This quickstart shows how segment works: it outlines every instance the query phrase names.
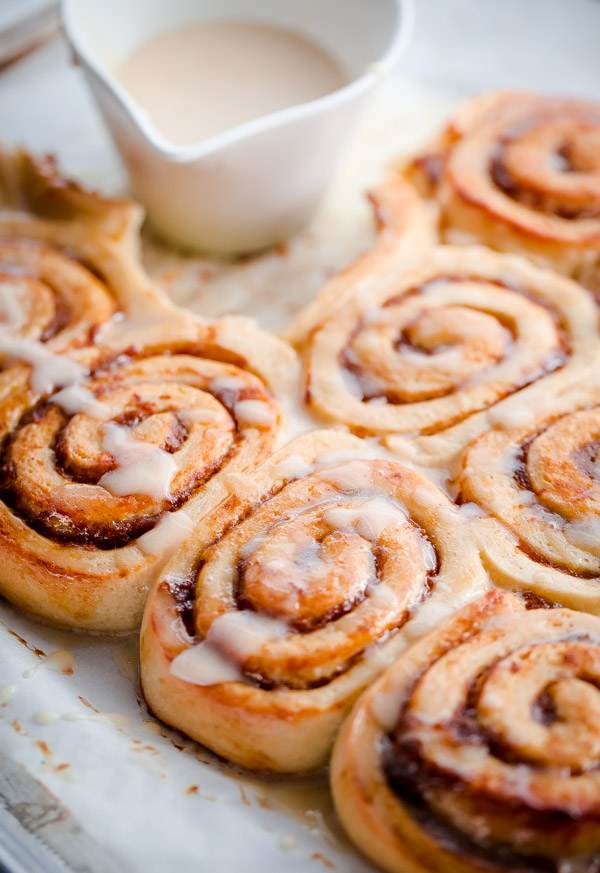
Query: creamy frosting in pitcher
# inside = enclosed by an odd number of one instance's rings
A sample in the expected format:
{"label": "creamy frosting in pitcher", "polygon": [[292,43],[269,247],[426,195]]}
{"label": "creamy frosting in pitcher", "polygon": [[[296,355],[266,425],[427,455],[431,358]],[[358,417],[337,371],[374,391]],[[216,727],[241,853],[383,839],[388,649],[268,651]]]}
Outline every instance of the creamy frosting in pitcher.
{"label": "creamy frosting in pitcher", "polygon": [[206,20],[185,25],[159,34],[137,47],[114,72],[120,81],[145,111],[159,132],[176,145],[188,145],[264,115],[321,97],[345,85],[347,80],[337,62],[324,50],[301,34],[258,22],[217,20]]}

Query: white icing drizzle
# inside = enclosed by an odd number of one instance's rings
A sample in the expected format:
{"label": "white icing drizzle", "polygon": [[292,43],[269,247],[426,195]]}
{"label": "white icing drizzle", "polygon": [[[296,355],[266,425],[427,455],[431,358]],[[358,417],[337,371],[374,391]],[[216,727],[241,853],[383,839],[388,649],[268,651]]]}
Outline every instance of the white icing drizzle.
{"label": "white icing drizzle", "polygon": [[144,552],[151,555],[164,557],[174,553],[194,527],[194,521],[182,510],[174,512],[169,512],[161,519],[155,527],[138,538],[137,543]]}
{"label": "white icing drizzle", "polygon": [[345,449],[334,451],[329,451],[318,456],[315,461],[315,467],[330,465],[340,465],[347,461],[360,460],[372,460],[383,459],[392,460],[398,463],[398,458],[387,450],[375,439],[371,439],[365,438],[360,449]]}
{"label": "white icing drizzle", "polygon": [[131,724],[130,719],[126,716],[120,713],[86,713],[75,711],[72,711],[61,714],[60,718],[65,721],[91,721],[103,724],[108,724],[118,726],[126,726]]}
{"label": "white icing drizzle", "polygon": [[269,533],[268,531],[262,531],[253,537],[241,546],[238,553],[241,560],[246,560],[257,549],[264,544],[264,542],[268,539]]}
{"label": "white icing drizzle", "polygon": [[362,361],[351,348],[346,348],[345,355],[348,363],[359,368],[360,376],[356,373],[344,366],[340,367],[338,374],[338,379],[340,388],[344,389],[352,396],[358,399],[362,399],[366,395],[377,395],[381,393],[381,385],[372,374],[362,368]]}
{"label": "white icing drizzle", "polygon": [[22,288],[14,282],[3,280],[0,284],[0,331],[17,331],[25,324],[26,318],[22,302]]}
{"label": "white icing drizzle", "polygon": [[414,614],[404,627],[406,635],[411,638],[419,638],[431,630],[444,620],[468,603],[472,602],[485,593],[488,588],[488,583],[484,578],[473,583],[473,588],[469,591],[468,598],[461,598],[458,603],[455,593],[438,581],[435,590],[435,598],[427,600],[418,606]]}
{"label": "white icing drizzle", "polygon": [[[499,471],[512,480],[521,463],[521,446],[517,445],[509,448],[497,459],[496,466]],[[478,474],[472,467],[467,466],[464,471],[464,475],[473,476]]]}
{"label": "white icing drizzle", "polygon": [[280,478],[284,480],[292,480],[302,478],[313,472],[314,467],[308,463],[298,454],[293,454],[288,457],[282,459],[273,465],[272,472],[274,478]]}
{"label": "white icing drizzle", "polygon": [[429,572],[434,572],[437,568],[437,556],[434,548],[430,541],[421,535],[421,551],[425,570]]}
{"label": "white icing drizzle", "polygon": [[392,691],[378,693],[372,698],[370,708],[372,714],[379,726],[386,732],[391,732],[394,728],[399,718],[401,703],[400,696],[396,693]]}
{"label": "white icing drizzle", "polygon": [[[278,548],[270,550],[271,558],[263,564],[265,573],[261,580],[262,587],[275,593],[283,598],[290,613],[298,610],[301,593],[313,589],[317,580],[325,575],[327,566],[321,557],[321,545],[317,542],[310,542],[299,548],[293,542],[283,543],[278,543]],[[292,578],[289,571],[291,566],[297,567],[302,573]]]}
{"label": "white icing drizzle", "polygon": [[343,492],[350,493],[360,491],[367,491],[373,487],[372,478],[372,471],[370,465],[363,460],[349,461],[341,465],[326,469],[319,473],[320,478],[337,488]]}
{"label": "white icing drizzle", "polygon": [[206,686],[235,681],[243,681],[243,677],[238,666],[224,656],[205,641],[186,649],[174,658],[170,666],[170,674],[191,684]]}
{"label": "white icing drizzle", "polygon": [[173,634],[177,637],[179,641],[185,644],[189,644],[193,641],[193,637],[188,632],[180,616],[178,614],[172,621],[170,627]]}
{"label": "white icing drizzle", "polygon": [[404,509],[391,501],[378,497],[374,497],[358,504],[345,507],[340,507],[329,510],[324,514],[323,519],[326,523],[339,530],[343,530],[352,527],[364,538],[374,542],[379,540],[386,527],[405,523],[407,515]]}
{"label": "white icing drizzle", "polygon": [[235,392],[239,393],[241,391],[246,387],[246,383],[244,379],[238,376],[229,375],[216,378],[211,381],[208,387],[210,392],[218,395],[219,394],[226,391]]}
{"label": "white icing drizzle", "polygon": [[32,389],[38,394],[50,394],[57,388],[66,387],[83,380],[88,374],[88,370],[76,362],[65,356],[55,355],[48,351],[42,343],[29,340],[22,340],[16,341],[0,335],[0,355],[27,363],[32,367],[30,382]]}
{"label": "white icing drizzle", "polygon": [[569,543],[590,553],[596,555],[600,555],[600,517],[593,515],[576,522],[569,522],[564,525],[564,531],[565,537]]}
{"label": "white icing drizzle", "polygon": [[[338,373],[342,384],[346,392],[352,397],[359,400],[363,400],[364,394],[362,384],[355,373],[343,366]],[[373,390],[376,390],[374,386],[373,382]]]}
{"label": "white icing drizzle", "polygon": [[321,427],[325,424],[310,408],[306,406],[301,398],[301,392],[300,387],[296,385],[293,391],[288,395],[277,398],[284,413],[287,437],[290,440],[305,433],[313,431],[317,428]]}
{"label": "white icing drizzle", "polygon": [[51,402],[61,407],[67,414],[72,415],[80,413],[84,413],[95,419],[102,420],[106,420],[110,417],[111,411],[109,406],[101,401],[97,400],[94,394],[82,385],[78,384],[73,384],[64,388],[50,398]]}
{"label": "white icing drizzle", "polygon": [[399,594],[392,586],[384,583],[380,583],[373,586],[369,591],[369,600],[372,606],[380,612],[384,612],[391,611],[397,608],[399,600]]}
{"label": "white icing drizzle", "polygon": [[202,685],[213,685],[233,681],[245,681],[238,664],[252,655],[258,653],[264,644],[275,638],[281,638],[288,634],[288,626],[284,623],[246,610],[221,614],[211,625],[205,640],[185,650],[173,659],[170,666],[170,673],[191,684]]}
{"label": "white icing drizzle", "polygon": [[103,449],[111,454],[117,465],[117,469],[105,473],[97,483],[116,496],[123,496],[133,494],[146,494],[158,501],[170,497],[170,484],[178,468],[172,455],[157,447],[134,438],[129,429],[113,422],[109,422],[104,425]]}
{"label": "white icing drizzle", "polygon": [[28,679],[34,676],[40,669],[49,669],[56,672],[60,672],[64,674],[72,673],[74,668],[75,660],[72,654],[65,650],[57,650],[46,657],[33,667],[24,671],[23,678]]}
{"label": "white icing drizzle", "polygon": [[478,504],[471,502],[467,502],[458,506],[458,511],[460,515],[467,519],[487,517],[487,514]]}
{"label": "white icing drizzle", "polygon": [[414,638],[419,638],[429,631],[442,621],[453,613],[456,609],[456,604],[452,603],[452,599],[439,596],[440,592],[438,590],[436,599],[427,601],[419,606],[416,613],[405,626],[407,636]]}
{"label": "white icing drizzle", "polygon": [[365,326],[384,326],[390,321],[390,309],[377,305],[371,304],[364,309],[362,316],[362,321]]}
{"label": "white icing drizzle", "polygon": [[11,700],[18,690],[18,686],[13,684],[14,685],[8,685],[4,687],[0,690],[0,702],[5,703]]}
{"label": "white icing drizzle", "polygon": [[266,427],[273,423],[273,413],[271,407],[263,401],[254,399],[240,400],[234,405],[234,414],[240,425]]}
{"label": "white icing drizzle", "polygon": [[100,712],[88,713],[76,711],[71,711],[60,714],[51,710],[40,710],[34,714],[33,718],[36,724],[43,726],[49,725],[61,720],[69,722],[86,721],[90,721],[102,724],[107,724],[117,726],[127,726],[131,724],[130,718],[120,713],[102,713]]}
{"label": "white icing drizzle", "polygon": [[248,495],[252,492],[256,484],[253,478],[249,475],[236,472],[224,472],[220,479],[221,484],[226,488],[228,494]]}
{"label": "white icing drizzle", "polygon": [[[293,542],[279,544],[280,554],[267,562],[265,566],[275,570],[281,570],[284,574],[290,561],[301,570],[308,571],[323,571],[327,564],[321,557],[321,543],[312,540],[297,548]],[[314,584],[313,579],[305,578],[305,585],[300,584],[302,588],[311,588]],[[290,589],[290,581],[285,579],[286,587]],[[294,582],[292,587],[296,588],[298,582]]]}
{"label": "white icing drizzle", "polygon": [[420,485],[415,488],[412,496],[415,503],[423,510],[436,510],[441,515],[448,513],[449,518],[458,514],[457,508],[453,505],[445,507],[439,504],[439,498],[437,494],[424,485]]}
{"label": "white icing drizzle", "polygon": [[534,412],[525,406],[506,408],[499,408],[493,408],[488,411],[488,419],[491,425],[507,430],[518,429],[526,426],[534,420]]}
{"label": "white icing drizzle", "polygon": [[34,720],[36,724],[41,725],[47,725],[58,721],[60,717],[59,714],[51,710],[40,710],[34,714]]}
{"label": "white icing drizzle", "polygon": [[96,334],[96,343],[100,344],[113,342],[133,331],[160,327],[164,329],[165,319],[169,317],[165,312],[162,304],[155,302],[151,303],[146,300],[142,311],[141,307],[136,307],[135,313],[127,315],[122,311],[114,313],[111,318],[99,325]]}
{"label": "white icing drizzle", "polygon": [[519,393],[506,399],[488,410],[487,414],[488,420],[492,426],[507,430],[517,429],[528,426],[536,421],[539,417],[545,418],[550,414],[555,404],[554,398],[546,396],[534,397],[528,397],[525,401]]}
{"label": "white icing drizzle", "polygon": [[[396,724],[399,716],[402,701],[401,696],[401,692],[392,684],[392,676],[387,679],[387,687],[383,690],[378,691],[372,698],[370,705],[370,709],[372,714],[379,725],[384,731],[388,732],[392,731]],[[399,685],[404,683],[410,671],[400,662],[395,667],[394,672],[393,681]]]}
{"label": "white icing drizzle", "polygon": [[282,638],[288,635],[288,626],[283,622],[245,610],[228,612],[218,617],[211,625],[206,638],[209,644],[229,653],[238,660],[242,661],[253,655],[258,654],[263,645],[272,639]]}

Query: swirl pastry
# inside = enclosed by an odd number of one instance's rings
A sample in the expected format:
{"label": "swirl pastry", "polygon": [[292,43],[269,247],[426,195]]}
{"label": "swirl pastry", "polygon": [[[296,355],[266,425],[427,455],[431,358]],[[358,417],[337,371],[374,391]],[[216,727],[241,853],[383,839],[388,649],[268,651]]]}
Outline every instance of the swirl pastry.
{"label": "swirl pastry", "polygon": [[176,547],[193,525],[235,487],[235,474],[245,474],[271,453],[280,425],[280,413],[272,394],[257,377],[229,363],[202,357],[208,341],[205,326],[191,321],[181,329],[162,327],[160,344],[151,330],[145,344],[142,331],[124,338],[122,347],[92,347],[58,360],[67,371],[69,386],[49,397],[32,389],[25,367],[12,367],[2,375],[13,382],[0,398],[0,424],[7,435],[3,444],[0,474],[0,592],[23,608],[56,623],[92,630],[121,631],[137,628],[148,587],[158,574],[164,554]]}
{"label": "swirl pastry", "polygon": [[[127,343],[134,348],[168,351],[172,333],[180,347],[186,343],[199,354],[251,370],[278,392],[292,391],[297,369],[296,356],[286,343],[257,329],[251,319],[230,316],[210,323],[176,307],[147,277],[139,265],[139,226],[143,217],[141,208],[130,201],[104,198],[60,177],[51,158],[37,159],[23,152],[0,153],[0,360],[6,363],[21,360],[42,371],[46,367],[60,370],[61,364],[52,357],[97,342],[116,356]],[[4,392],[0,375],[0,395]]]}
{"label": "swirl pastry", "polygon": [[158,717],[232,761],[253,769],[294,773],[325,765],[338,724],[358,694],[406,646],[406,637],[488,584],[470,540],[469,528],[443,493],[419,474],[395,462],[365,458],[369,447],[351,435],[323,430],[300,438],[259,468],[249,482],[204,521],[166,571],[148,599],[142,627],[141,668],[143,691],[149,706]]}
{"label": "swirl pastry", "polygon": [[477,520],[477,535],[485,563],[494,580],[503,586],[528,591],[548,601],[600,614],[600,489],[598,482],[598,449],[600,438],[600,399],[597,389],[587,386],[546,401],[544,415],[535,414],[535,410],[515,409],[495,428],[482,435],[466,449],[454,485],[457,501],[475,503],[492,518]]}
{"label": "swirl pastry", "polygon": [[392,873],[558,873],[567,869],[595,873],[600,855],[600,748],[598,725],[600,718],[600,618],[564,609],[526,609],[514,595],[495,589],[434,630],[403,655],[361,698],[339,736],[332,761],[332,784],[337,810],[350,836],[371,859]]}
{"label": "swirl pastry", "polygon": [[106,199],[60,177],[51,158],[36,159],[23,152],[0,153],[0,330],[5,348],[8,338],[42,342],[55,352],[86,344],[94,340],[100,327],[118,310],[127,315],[147,307],[161,308],[165,312],[174,309],[145,276],[138,264],[138,230],[142,217],[142,209],[129,201]]}
{"label": "swirl pastry", "polygon": [[586,280],[595,273],[600,253],[600,106],[582,101],[523,93],[500,92],[477,98],[460,111],[431,150],[413,161],[407,169],[407,175],[424,193],[433,194],[440,205],[443,231],[448,241],[456,241],[459,236],[482,242],[500,250],[517,252],[537,258],[560,272]]}
{"label": "swirl pastry", "polygon": [[385,282],[370,289],[368,294],[355,293],[340,310],[326,316],[306,339],[304,350],[307,401],[323,416],[345,424],[357,433],[385,435],[390,446],[425,464],[444,462],[490,425],[489,412],[502,409],[502,400],[518,391],[523,405],[573,382],[595,358],[598,339],[597,312],[591,296],[571,280],[536,267],[524,259],[495,253],[480,247],[448,247],[436,247],[416,268],[387,277]]}

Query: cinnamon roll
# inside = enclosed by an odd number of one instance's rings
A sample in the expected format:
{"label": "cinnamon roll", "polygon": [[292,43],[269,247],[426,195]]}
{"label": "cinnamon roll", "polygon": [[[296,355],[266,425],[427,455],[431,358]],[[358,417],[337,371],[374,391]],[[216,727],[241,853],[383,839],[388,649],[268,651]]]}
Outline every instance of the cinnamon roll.
{"label": "cinnamon roll", "polygon": [[141,636],[141,673],[144,696],[156,716],[231,761],[253,769],[289,772],[310,770],[325,765],[338,724],[358,694],[405,647],[407,639],[489,584],[472,546],[468,525],[444,494],[421,475],[395,462],[371,457],[364,441],[336,431],[321,431],[304,436],[273,457],[195,530],[176,559],[168,566],[147,601]]}
{"label": "cinnamon roll", "polygon": [[130,315],[151,307],[168,312],[174,309],[140,269],[138,255],[138,232],[143,214],[140,207],[128,200],[109,199],[88,191],[62,177],[51,158],[35,158],[24,152],[0,152],[0,330],[6,346],[7,337],[43,342],[56,352],[90,343],[105,323],[118,312]]}
{"label": "cinnamon roll", "polygon": [[561,272],[589,282],[596,276],[600,255],[600,106],[589,102],[524,93],[501,92],[480,96],[459,111],[439,140],[427,153],[416,158],[407,169],[407,175],[424,193],[433,195],[441,207],[443,233],[448,241],[456,241],[459,237],[482,242],[495,248],[530,255]]}
{"label": "cinnamon roll", "polygon": [[139,228],[143,215],[142,208],[130,201],[104,198],[60,176],[51,158],[35,158],[24,152],[0,153],[0,361],[4,366],[21,361],[41,371],[46,366],[58,372],[62,366],[55,356],[97,343],[116,356],[124,346],[168,351],[172,335],[180,347],[186,343],[198,353],[251,370],[277,392],[292,392],[297,374],[297,358],[287,343],[258,329],[250,318],[228,316],[211,323],[175,306],[145,274],[139,261]]}
{"label": "cinnamon roll", "polygon": [[94,347],[34,362],[31,376],[24,367],[11,367],[0,376],[0,425],[5,432],[0,469],[0,592],[19,606],[52,622],[90,630],[121,631],[137,628],[147,592],[167,554],[174,549],[206,512],[224,499],[235,484],[235,475],[245,474],[271,453],[282,421],[275,398],[258,377],[230,363],[206,358],[207,326],[191,321],[180,328],[163,326],[160,344],[151,330],[145,344],[143,330],[123,338],[121,347]]}
{"label": "cinnamon roll", "polygon": [[495,428],[482,435],[467,448],[453,486],[458,501],[476,504],[491,518],[477,520],[476,534],[486,566],[496,582],[506,587],[527,591],[547,601],[600,614],[600,487],[598,483],[598,447],[600,443],[600,393],[592,386],[586,385],[563,396],[546,399],[541,414],[534,409],[515,407],[504,420],[498,419]]}
{"label": "cinnamon roll", "polygon": [[596,873],[600,856],[600,742],[597,729],[600,717],[600,618],[563,608],[529,610],[513,595],[496,589],[460,612],[419,641],[367,690],[345,725],[334,750],[331,777],[336,808],[349,835],[368,857],[391,873],[533,873],[571,870]]}
{"label": "cinnamon roll", "polygon": [[366,293],[354,293],[342,308],[327,314],[305,339],[304,353],[307,402],[323,417],[348,425],[355,433],[382,435],[391,447],[424,464],[444,463],[490,425],[489,411],[501,410],[504,399],[518,392],[523,405],[573,383],[595,359],[598,340],[598,316],[592,296],[571,280],[537,267],[523,258],[495,253],[481,247],[448,247],[437,247],[414,268],[388,276],[385,282]]}

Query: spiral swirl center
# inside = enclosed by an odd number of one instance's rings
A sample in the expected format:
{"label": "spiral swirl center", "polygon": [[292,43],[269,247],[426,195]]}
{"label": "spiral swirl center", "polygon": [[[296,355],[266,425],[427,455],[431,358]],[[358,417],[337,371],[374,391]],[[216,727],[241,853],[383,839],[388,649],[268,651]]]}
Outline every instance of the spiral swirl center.
{"label": "spiral swirl center", "polygon": [[326,620],[346,611],[363,597],[368,587],[377,578],[372,544],[351,529],[342,531],[336,530],[323,517],[323,507],[314,510],[303,513],[295,519],[274,529],[265,543],[258,548],[245,563],[242,582],[243,595],[254,609],[292,621],[304,628],[320,625]]}
{"label": "spiral swirl center", "polygon": [[565,519],[576,520],[600,513],[600,482],[597,478],[596,465],[597,447],[600,440],[600,408],[578,412],[565,416],[552,424],[534,439],[527,451],[527,471],[532,488],[541,503]]}
{"label": "spiral swirl center", "polygon": [[[568,768],[575,773],[598,766],[600,762],[600,688],[600,647],[574,643],[561,643],[550,645],[540,645],[517,652],[495,664],[487,675],[480,694],[477,706],[480,726],[498,743],[522,760]],[[540,716],[539,701],[546,697],[545,719]]]}
{"label": "spiral swirl center", "polygon": [[566,218],[588,218],[600,215],[600,127],[593,119],[570,117],[547,118],[543,116],[524,130],[519,130],[502,141],[492,167],[492,174],[497,184],[510,196],[531,207]]}

